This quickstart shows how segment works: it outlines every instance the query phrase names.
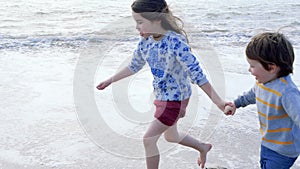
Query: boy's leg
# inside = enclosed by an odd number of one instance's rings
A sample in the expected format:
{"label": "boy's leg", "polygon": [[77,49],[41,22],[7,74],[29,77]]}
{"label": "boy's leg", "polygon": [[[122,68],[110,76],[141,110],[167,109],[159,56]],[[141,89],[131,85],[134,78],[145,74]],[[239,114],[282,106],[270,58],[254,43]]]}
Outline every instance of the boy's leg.
{"label": "boy's leg", "polygon": [[293,165],[297,158],[293,158],[282,155],[274,151],[263,146],[261,146],[261,157],[260,161],[261,169],[288,169]]}
{"label": "boy's leg", "polygon": [[157,142],[162,133],[166,131],[169,127],[170,126],[165,125],[156,119],[150,124],[150,125],[143,138],[143,141],[145,149],[146,157],[147,169],[158,169],[159,164],[159,160],[160,156],[159,155],[159,151],[157,146]]}
{"label": "boy's leg", "polygon": [[207,152],[211,149],[212,145],[210,144],[201,143],[201,142],[186,134],[182,133],[178,133],[177,127],[177,123],[165,131],[164,135],[166,140],[169,142],[179,143],[179,144],[193,148],[198,151],[200,152],[200,157],[198,161],[199,165],[202,164],[201,166],[204,167],[206,160],[206,156]]}

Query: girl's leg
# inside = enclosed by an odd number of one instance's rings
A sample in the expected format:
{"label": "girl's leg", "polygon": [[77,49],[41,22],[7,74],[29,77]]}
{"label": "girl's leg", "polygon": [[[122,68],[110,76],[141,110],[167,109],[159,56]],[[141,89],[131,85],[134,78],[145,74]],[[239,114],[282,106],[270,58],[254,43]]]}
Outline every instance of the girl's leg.
{"label": "girl's leg", "polygon": [[177,126],[177,124],[174,124],[174,125],[167,130],[166,130],[164,134],[165,138],[168,142],[179,143],[179,144],[193,148],[200,152],[200,157],[198,160],[198,164],[203,168],[205,164],[206,160],[206,155],[209,150],[213,147],[211,146],[213,145],[209,144],[202,143],[190,136],[186,134],[180,133],[178,133]]}
{"label": "girl's leg", "polygon": [[169,127],[170,126],[165,125],[156,119],[150,124],[150,125],[143,138],[143,141],[145,149],[146,157],[147,169],[158,169],[159,165],[159,160],[160,156],[159,155],[159,151],[157,146],[157,142],[162,133],[166,131]]}

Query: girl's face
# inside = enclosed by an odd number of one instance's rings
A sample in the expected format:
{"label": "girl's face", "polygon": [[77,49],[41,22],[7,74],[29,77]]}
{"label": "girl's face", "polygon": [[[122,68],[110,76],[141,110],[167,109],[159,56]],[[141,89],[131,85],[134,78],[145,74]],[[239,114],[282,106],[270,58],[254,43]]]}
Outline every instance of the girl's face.
{"label": "girl's face", "polygon": [[259,61],[255,60],[254,60],[247,58],[247,60],[250,66],[249,69],[249,73],[250,71],[252,75],[255,76],[256,80],[260,83],[266,83],[271,81],[277,78],[277,74],[280,68],[275,65],[268,65],[270,66],[270,70],[266,70]]}
{"label": "girl's face", "polygon": [[141,36],[145,38],[149,37],[151,35],[155,35],[160,33],[158,32],[160,25],[160,21],[151,21],[141,16],[141,14],[133,12],[132,15],[134,19],[136,22],[136,29],[139,31],[140,35]]}

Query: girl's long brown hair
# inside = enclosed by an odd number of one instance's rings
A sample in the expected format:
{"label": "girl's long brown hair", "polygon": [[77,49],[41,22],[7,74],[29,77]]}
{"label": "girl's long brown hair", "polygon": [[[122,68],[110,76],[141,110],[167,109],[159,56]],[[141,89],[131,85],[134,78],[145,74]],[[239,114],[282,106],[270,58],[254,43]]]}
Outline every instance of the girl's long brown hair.
{"label": "girl's long brown hair", "polygon": [[132,10],[136,13],[140,13],[142,17],[143,17],[151,21],[158,20],[162,21],[161,22],[161,26],[166,30],[170,30],[183,35],[185,36],[188,41],[188,39],[186,33],[183,28],[184,25],[182,20],[179,18],[173,15],[168,6],[165,0],[135,0],[131,6]]}

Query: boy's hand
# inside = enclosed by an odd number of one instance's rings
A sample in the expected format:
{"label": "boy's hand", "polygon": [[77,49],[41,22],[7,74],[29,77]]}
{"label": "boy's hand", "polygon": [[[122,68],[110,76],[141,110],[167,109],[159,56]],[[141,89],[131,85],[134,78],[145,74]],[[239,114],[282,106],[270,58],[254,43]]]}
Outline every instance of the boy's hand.
{"label": "boy's hand", "polygon": [[224,114],[227,115],[234,115],[235,114],[236,108],[235,104],[231,102],[228,102],[228,104],[227,102],[224,110]]}

